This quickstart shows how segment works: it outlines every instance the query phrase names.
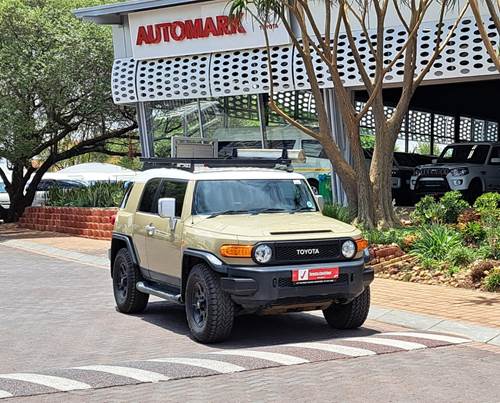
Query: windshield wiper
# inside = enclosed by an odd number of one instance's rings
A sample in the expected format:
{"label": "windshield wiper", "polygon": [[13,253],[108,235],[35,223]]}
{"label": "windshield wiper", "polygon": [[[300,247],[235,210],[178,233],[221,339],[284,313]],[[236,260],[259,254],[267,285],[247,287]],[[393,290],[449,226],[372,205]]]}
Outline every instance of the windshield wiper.
{"label": "windshield wiper", "polygon": [[290,210],[290,212],[291,214],[296,213],[294,212],[307,211],[314,211],[314,207],[301,207],[296,209]]}
{"label": "windshield wiper", "polygon": [[216,217],[220,215],[242,214],[250,213],[248,211],[244,210],[223,210],[225,211],[221,211],[213,213],[206,218],[212,218]]}
{"label": "windshield wiper", "polygon": [[290,212],[290,210],[281,208],[260,208],[262,209],[257,209],[249,211],[250,214],[254,215],[262,213],[279,212]]}

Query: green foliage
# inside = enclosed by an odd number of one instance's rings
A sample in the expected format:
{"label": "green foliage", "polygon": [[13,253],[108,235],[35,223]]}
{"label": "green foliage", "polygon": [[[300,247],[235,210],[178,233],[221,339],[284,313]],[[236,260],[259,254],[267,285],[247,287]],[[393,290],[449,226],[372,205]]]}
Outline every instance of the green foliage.
{"label": "green foliage", "polygon": [[346,223],[350,223],[354,220],[355,216],[352,211],[352,210],[347,207],[335,203],[333,204],[325,204],[323,210],[323,215],[333,218]]}
{"label": "green foliage", "polygon": [[477,198],[474,204],[474,208],[480,212],[487,211],[494,211],[500,209],[500,193],[492,192],[482,194],[482,195]]}
{"label": "green foliage", "polygon": [[492,227],[486,230],[486,235],[487,245],[482,247],[487,251],[487,258],[495,259],[500,260],[500,226]]}
{"label": "green foliage", "polygon": [[[117,108],[112,102],[110,80],[113,53],[111,29],[88,22],[79,21],[72,13],[73,8],[96,5],[110,2],[107,0],[0,0],[0,156],[14,164],[12,185],[7,188],[13,202],[8,213],[0,209],[1,217],[13,221],[21,214],[25,205],[29,205],[41,177],[54,164],[92,152],[115,151],[108,148],[110,139],[125,137],[136,127],[132,111],[126,108]],[[37,160],[36,169],[32,165],[33,160]],[[30,185],[25,189],[27,181]]]}
{"label": "green foliage", "polygon": [[481,221],[487,226],[495,227],[499,225],[500,215],[500,193],[495,193],[491,192],[489,193],[485,193],[477,198],[474,204],[474,208],[480,213],[481,217]]}
{"label": "green foliage", "polygon": [[454,266],[462,267],[467,265],[479,258],[480,254],[477,249],[468,248],[464,247],[455,247],[447,252],[443,258]]}
{"label": "green foliage", "polygon": [[414,232],[416,230],[413,228],[391,228],[393,229],[383,230],[374,229],[368,230],[366,228],[363,232],[364,237],[368,240],[369,244],[380,244],[385,245],[392,244],[396,244],[403,249],[407,249],[404,241],[406,237]]}
{"label": "green foliage", "polygon": [[464,241],[470,244],[479,244],[485,239],[487,232],[483,225],[479,222],[472,221],[465,224],[464,226],[460,228]]}
{"label": "green foliage", "polygon": [[412,253],[422,258],[429,258],[440,261],[444,259],[451,250],[462,247],[460,234],[456,231],[446,226],[434,225],[434,226],[422,228],[418,233],[417,239],[413,244],[411,248]]}
{"label": "green foliage", "polygon": [[500,291],[500,267],[498,267],[494,269],[484,278],[483,283],[486,290],[491,291]]}
{"label": "green foliage", "polygon": [[470,206],[462,197],[461,193],[457,191],[450,192],[447,192],[438,202],[431,196],[425,196],[415,205],[415,209],[411,214],[412,220],[417,224],[424,225],[444,223],[453,224],[457,222],[458,216]]}
{"label": "green foliage", "polygon": [[122,183],[97,183],[88,187],[68,189],[63,189],[55,187],[51,188],[47,193],[46,205],[57,207],[118,207],[124,195],[125,189]]}
{"label": "green foliage", "polygon": [[468,208],[471,206],[462,198],[462,194],[458,191],[452,191],[446,193],[439,201],[439,203],[442,207],[444,211],[443,214],[443,221],[450,224],[452,223],[456,223],[459,215]]}

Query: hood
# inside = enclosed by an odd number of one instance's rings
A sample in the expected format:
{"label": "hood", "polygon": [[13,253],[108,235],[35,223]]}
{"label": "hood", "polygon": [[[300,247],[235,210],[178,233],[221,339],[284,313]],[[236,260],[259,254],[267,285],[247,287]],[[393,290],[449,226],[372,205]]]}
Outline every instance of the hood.
{"label": "hood", "polygon": [[467,167],[473,165],[482,165],[482,164],[462,163],[437,163],[433,164],[430,164],[420,165],[416,167],[420,169],[425,168],[447,168],[451,169],[456,168]]}
{"label": "hood", "polygon": [[241,215],[222,215],[211,218],[201,217],[193,217],[193,227],[199,229],[224,235],[235,236],[239,238],[251,238],[255,237],[263,240],[282,239],[315,239],[328,238],[342,236],[354,236],[360,233],[355,227],[322,215],[321,213],[315,212],[307,213],[286,213],[265,213],[254,215],[243,214]]}

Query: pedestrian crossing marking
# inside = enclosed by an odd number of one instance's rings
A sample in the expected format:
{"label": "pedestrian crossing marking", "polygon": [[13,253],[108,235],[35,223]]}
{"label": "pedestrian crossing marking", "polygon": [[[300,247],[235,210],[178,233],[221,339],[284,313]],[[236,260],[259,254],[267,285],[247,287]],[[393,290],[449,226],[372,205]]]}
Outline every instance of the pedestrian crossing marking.
{"label": "pedestrian crossing marking", "polygon": [[180,358],[172,357],[174,358],[153,359],[147,361],[158,362],[189,365],[200,367],[212,370],[217,372],[224,373],[230,373],[242,371],[246,370],[246,368],[236,365],[220,361],[208,359],[190,358]]}
{"label": "pedestrian crossing marking", "polygon": [[141,382],[156,382],[168,380],[169,378],[159,373],[135,368],[119,366],[101,365],[94,365],[92,366],[75,367],[74,369],[92,371],[103,372],[125,377],[131,378]]}
{"label": "pedestrian crossing marking", "polygon": [[81,382],[66,378],[48,375],[37,374],[31,373],[17,373],[13,374],[6,374],[0,375],[0,379],[6,379],[15,380],[38,384],[62,391],[67,391],[85,389],[90,389],[91,386],[82,382]]}

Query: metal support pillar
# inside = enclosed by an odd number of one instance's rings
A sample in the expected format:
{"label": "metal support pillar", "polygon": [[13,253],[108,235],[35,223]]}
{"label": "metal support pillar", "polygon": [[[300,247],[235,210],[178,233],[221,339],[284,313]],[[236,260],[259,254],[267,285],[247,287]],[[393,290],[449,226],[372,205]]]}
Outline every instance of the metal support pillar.
{"label": "metal support pillar", "polygon": [[[336,97],[333,89],[325,89],[323,93],[330,123],[331,134],[335,142],[338,146],[347,162],[352,163],[352,156],[348,142],[347,135],[337,103]],[[347,198],[341,183],[340,179],[336,173],[334,173],[336,167],[333,167],[332,174],[332,198],[333,202],[346,206],[347,204]]]}
{"label": "metal support pillar", "polygon": [[405,145],[405,152],[408,153],[409,153],[409,114],[408,111],[405,115],[404,127],[404,131],[405,135],[404,137]]}
{"label": "metal support pillar", "polygon": [[143,158],[149,158],[154,157],[154,143],[153,134],[151,128],[151,110],[145,103],[141,102],[136,104],[137,118],[141,148],[141,154]]}
{"label": "metal support pillar", "polygon": [[454,142],[456,143],[460,142],[460,117],[459,115],[455,115],[454,118]]}
{"label": "metal support pillar", "polygon": [[202,114],[200,98],[197,101],[197,109],[198,115],[199,129],[200,137],[202,138],[206,137],[204,135],[204,120]]}
{"label": "metal support pillar", "polygon": [[435,142],[435,115],[433,112],[431,115],[431,127],[430,150],[430,154],[433,155],[434,155]]}
{"label": "metal support pillar", "polygon": [[258,94],[257,99],[257,107],[258,111],[259,123],[261,138],[261,148],[267,148],[267,142],[266,123],[267,119],[266,118],[266,109],[264,99],[264,94]]}

